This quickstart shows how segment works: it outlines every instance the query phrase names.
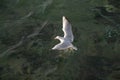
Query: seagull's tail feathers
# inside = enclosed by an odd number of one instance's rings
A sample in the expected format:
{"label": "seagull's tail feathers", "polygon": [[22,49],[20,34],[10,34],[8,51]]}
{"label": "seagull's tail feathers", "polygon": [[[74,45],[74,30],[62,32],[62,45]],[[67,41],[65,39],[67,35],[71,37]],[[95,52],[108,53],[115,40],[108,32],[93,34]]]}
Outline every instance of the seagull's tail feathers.
{"label": "seagull's tail feathers", "polygon": [[73,49],[76,50],[77,50],[77,47],[73,46]]}
{"label": "seagull's tail feathers", "polygon": [[72,47],[74,50],[78,50],[76,49],[78,48],[73,45],[71,45],[71,49]]}

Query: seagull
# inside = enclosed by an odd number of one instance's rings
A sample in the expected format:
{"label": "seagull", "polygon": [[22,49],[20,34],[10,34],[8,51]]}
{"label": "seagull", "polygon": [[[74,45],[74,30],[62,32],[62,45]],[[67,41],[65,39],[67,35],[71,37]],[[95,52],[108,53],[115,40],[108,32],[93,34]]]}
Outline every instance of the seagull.
{"label": "seagull", "polygon": [[73,32],[72,34],[72,29],[71,25],[68,21],[64,15],[62,18],[63,24],[63,28],[62,29],[64,33],[64,37],[58,36],[57,36],[53,39],[57,39],[61,42],[59,43],[52,48],[52,50],[64,50],[69,49],[74,50],[72,49],[77,50],[77,46],[76,48],[72,43],[74,39]]}

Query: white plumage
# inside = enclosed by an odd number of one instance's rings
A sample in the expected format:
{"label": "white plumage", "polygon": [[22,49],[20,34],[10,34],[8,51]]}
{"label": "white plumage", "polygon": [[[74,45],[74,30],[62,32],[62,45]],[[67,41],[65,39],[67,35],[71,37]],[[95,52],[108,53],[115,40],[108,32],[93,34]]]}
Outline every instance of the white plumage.
{"label": "white plumage", "polygon": [[64,15],[62,19],[63,21],[63,28],[62,29],[64,33],[64,37],[62,37],[58,36],[54,38],[60,40],[60,43],[56,45],[51,49],[53,50],[64,50],[70,48],[76,50],[78,49],[74,46],[73,47],[72,41],[73,43],[74,37],[72,31],[72,29],[71,25],[65,17]]}

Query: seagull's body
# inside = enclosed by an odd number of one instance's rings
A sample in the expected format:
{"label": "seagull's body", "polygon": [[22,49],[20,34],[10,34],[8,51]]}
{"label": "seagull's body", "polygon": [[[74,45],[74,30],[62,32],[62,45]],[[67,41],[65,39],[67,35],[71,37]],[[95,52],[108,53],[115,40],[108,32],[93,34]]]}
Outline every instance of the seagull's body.
{"label": "seagull's body", "polygon": [[64,50],[69,48],[72,49],[77,50],[77,49],[74,45],[73,47],[72,41],[73,43],[74,37],[72,31],[71,25],[65,17],[64,15],[62,19],[63,21],[63,28],[62,29],[64,33],[64,37],[62,37],[58,36],[54,38],[60,40],[60,43],[56,45],[51,49],[53,50]]}

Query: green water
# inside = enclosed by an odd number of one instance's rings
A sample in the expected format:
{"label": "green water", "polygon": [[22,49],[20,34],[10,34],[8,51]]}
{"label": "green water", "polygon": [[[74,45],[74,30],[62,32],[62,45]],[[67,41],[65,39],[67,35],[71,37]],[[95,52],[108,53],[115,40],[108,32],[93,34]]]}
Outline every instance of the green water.
{"label": "green water", "polygon": [[[120,70],[119,71],[120,65],[120,59],[119,48],[120,50],[119,38],[116,42],[108,44],[106,40],[104,35],[107,29],[113,27],[109,25],[110,22],[106,24],[103,23],[108,21],[106,19],[100,21],[95,19],[95,12],[92,10],[97,6],[104,6],[108,4],[107,0],[52,0],[0,0],[0,80],[119,80]],[[53,38],[58,35],[63,35],[62,28],[62,16],[66,16],[68,18],[72,25],[73,32],[75,39],[73,43],[79,49],[76,51],[69,52],[63,51],[52,51],[51,48],[59,42]],[[39,33],[35,36],[29,38],[27,37],[34,33],[37,32]]]}

